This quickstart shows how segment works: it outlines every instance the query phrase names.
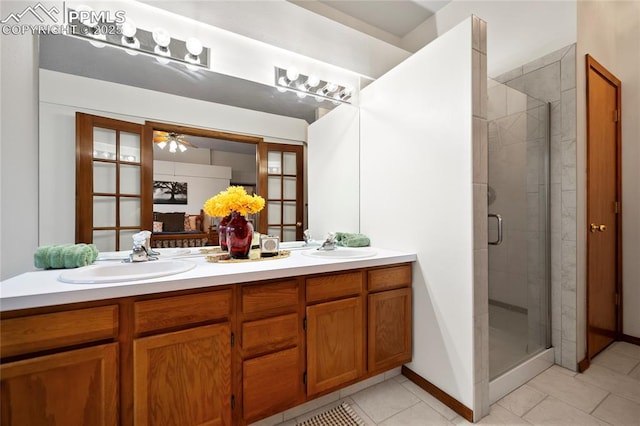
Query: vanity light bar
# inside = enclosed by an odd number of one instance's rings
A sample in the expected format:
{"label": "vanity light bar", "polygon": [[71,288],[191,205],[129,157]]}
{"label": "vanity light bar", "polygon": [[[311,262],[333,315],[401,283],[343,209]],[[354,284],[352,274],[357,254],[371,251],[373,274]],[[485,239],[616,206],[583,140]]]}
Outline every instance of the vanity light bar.
{"label": "vanity light bar", "polygon": [[275,66],[275,86],[280,92],[290,91],[294,92],[301,98],[308,96],[315,98],[318,102],[329,101],[335,104],[346,103],[350,104],[353,96],[353,89],[345,86],[340,85],[320,79],[317,76],[300,74],[295,68],[284,69]]}
{"label": "vanity light bar", "polygon": [[135,27],[135,23],[126,20],[123,24],[108,21],[103,18],[94,22],[79,19],[76,14],[69,13],[69,25],[72,35],[88,40],[96,47],[100,48],[107,44],[121,48],[131,55],[141,53],[156,57],[158,61],[164,64],[172,61],[184,64],[189,70],[209,69],[210,63],[210,49],[203,46],[196,38],[190,38],[185,41],[173,38],[166,30],[159,28],[149,31]]}

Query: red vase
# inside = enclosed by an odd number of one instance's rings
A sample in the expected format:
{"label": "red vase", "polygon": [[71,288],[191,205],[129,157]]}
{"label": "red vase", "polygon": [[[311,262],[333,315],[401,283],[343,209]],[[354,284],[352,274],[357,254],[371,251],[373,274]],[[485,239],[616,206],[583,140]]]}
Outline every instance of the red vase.
{"label": "red vase", "polygon": [[226,251],[228,251],[227,242],[227,226],[228,222],[231,218],[230,214],[229,216],[226,216],[221,219],[218,225],[219,243],[221,250]]}
{"label": "red vase", "polygon": [[253,237],[253,225],[247,221],[245,217],[236,212],[231,214],[231,219],[227,222],[226,234],[228,250],[231,257],[237,259],[248,259]]}

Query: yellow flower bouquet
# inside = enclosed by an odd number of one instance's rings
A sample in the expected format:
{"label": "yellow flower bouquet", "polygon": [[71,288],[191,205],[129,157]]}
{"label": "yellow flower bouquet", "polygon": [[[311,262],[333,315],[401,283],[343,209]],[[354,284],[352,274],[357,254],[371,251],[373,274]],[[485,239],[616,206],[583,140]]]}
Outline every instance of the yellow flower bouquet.
{"label": "yellow flower bouquet", "polygon": [[265,204],[265,199],[258,195],[249,195],[243,186],[230,186],[205,202],[204,206],[204,210],[209,216],[216,217],[225,217],[230,215],[231,213],[236,212],[243,216],[257,213],[263,209]]}

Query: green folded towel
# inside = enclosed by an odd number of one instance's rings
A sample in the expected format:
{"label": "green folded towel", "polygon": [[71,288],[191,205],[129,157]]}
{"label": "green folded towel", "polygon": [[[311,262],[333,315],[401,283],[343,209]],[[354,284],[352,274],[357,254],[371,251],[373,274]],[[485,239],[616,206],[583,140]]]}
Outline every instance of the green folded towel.
{"label": "green folded towel", "polygon": [[365,234],[346,233],[336,232],[336,239],[337,245],[345,247],[365,247],[370,245],[370,240]]}
{"label": "green folded towel", "polygon": [[98,251],[94,244],[77,244],[75,245],[67,244],[65,245],[51,245],[38,247],[34,256],[34,263],[36,268],[49,269],[73,268],[90,265],[97,259]]}

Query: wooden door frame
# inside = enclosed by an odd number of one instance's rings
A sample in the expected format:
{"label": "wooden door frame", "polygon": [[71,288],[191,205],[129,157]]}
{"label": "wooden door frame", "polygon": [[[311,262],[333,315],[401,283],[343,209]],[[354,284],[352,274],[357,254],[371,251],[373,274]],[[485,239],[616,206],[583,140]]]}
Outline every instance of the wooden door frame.
{"label": "wooden door frame", "polygon": [[[616,107],[617,111],[616,132],[616,187],[618,207],[618,212],[616,216],[617,225],[616,242],[616,292],[618,296],[616,312],[616,335],[615,340],[620,340],[623,335],[622,312],[623,307],[622,280],[622,189],[621,166],[621,144],[622,140],[621,115],[621,81],[617,78],[591,56],[587,54],[585,58],[586,70],[586,113],[587,185],[586,197],[587,205],[586,216],[588,225],[590,216],[589,199],[589,181],[591,174],[589,163],[591,144],[589,129],[590,119],[589,107],[590,71],[596,72],[616,88]],[[586,354],[585,359],[578,364],[581,372],[589,366],[591,358],[589,351],[589,269],[587,263],[586,272]],[[589,230],[585,228],[586,238],[587,261],[588,263],[590,249]]]}
{"label": "wooden door frame", "polygon": [[[268,172],[266,163],[269,147],[274,147],[276,151],[289,152],[295,152],[299,154],[296,159],[297,163],[297,169],[301,169],[301,173],[296,175],[296,179],[298,183],[296,187],[296,193],[297,209],[296,207],[297,221],[303,225],[296,228],[296,239],[302,238],[302,234],[305,222],[304,181],[304,160],[305,150],[303,145],[285,144],[274,142],[264,142],[258,145],[258,163],[259,169],[258,178],[259,194],[268,202]],[[258,222],[258,226],[261,233],[268,233],[268,214],[260,214]]]}
{"label": "wooden door frame", "polygon": [[[247,143],[256,145],[256,182],[259,191],[261,191],[259,174],[260,146],[264,144],[264,138],[260,137],[226,132],[200,128],[153,121],[145,121],[144,130],[144,138],[145,144],[148,144],[151,150],[152,160],[151,164],[153,164],[153,133],[155,130],[160,131],[224,140],[234,142]],[[151,215],[148,219],[152,222],[153,208],[153,178],[151,185],[145,189],[151,201]],[[153,174],[153,167],[151,173]]]}
{"label": "wooden door frame", "polygon": [[[145,223],[145,217],[151,215],[152,203],[152,147],[144,143],[145,137],[145,127],[141,124],[79,112],[75,112],[76,138],[76,168],[75,243],[93,243],[93,194],[93,165],[94,161],[93,148],[93,129],[96,127],[113,130],[117,132],[128,132],[138,134],[140,138],[140,229],[151,229],[151,219]],[[116,224],[114,232],[116,232],[116,249],[122,249],[119,245],[119,237],[118,233],[121,227],[119,222],[120,210],[118,201],[116,205]],[[119,171],[116,175],[116,190],[114,197],[120,198]],[[116,141],[116,151],[118,154],[120,148],[118,135]],[[146,188],[151,184],[151,191],[147,193]],[[116,158],[115,163],[120,163],[122,160]],[[150,210],[146,210],[147,206]]]}

